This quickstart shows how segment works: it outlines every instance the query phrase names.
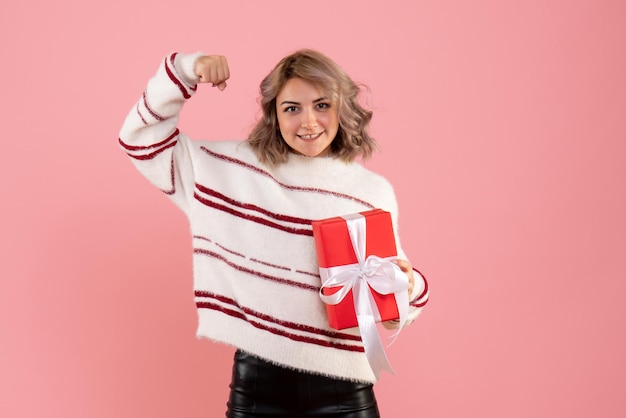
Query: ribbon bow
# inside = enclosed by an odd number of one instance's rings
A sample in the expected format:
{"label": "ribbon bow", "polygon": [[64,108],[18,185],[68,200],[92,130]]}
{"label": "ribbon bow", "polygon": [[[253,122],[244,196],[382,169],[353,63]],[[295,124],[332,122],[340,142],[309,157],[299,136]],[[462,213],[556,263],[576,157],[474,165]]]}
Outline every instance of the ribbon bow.
{"label": "ribbon bow", "polygon": [[[343,216],[346,221],[351,242],[359,263],[319,269],[323,282],[320,292],[320,298],[327,304],[335,305],[341,302],[352,289],[357,320],[368,361],[377,379],[383,369],[395,374],[386,355],[376,327],[376,322],[381,320],[380,313],[371,292],[371,288],[381,295],[394,294],[399,312],[399,329],[393,336],[392,344],[399,334],[406,321],[408,313],[408,276],[392,261],[397,257],[389,257],[383,258],[373,255],[365,257],[366,249],[366,218],[359,214]],[[329,287],[341,287],[338,291],[330,295],[323,295],[322,290]]]}

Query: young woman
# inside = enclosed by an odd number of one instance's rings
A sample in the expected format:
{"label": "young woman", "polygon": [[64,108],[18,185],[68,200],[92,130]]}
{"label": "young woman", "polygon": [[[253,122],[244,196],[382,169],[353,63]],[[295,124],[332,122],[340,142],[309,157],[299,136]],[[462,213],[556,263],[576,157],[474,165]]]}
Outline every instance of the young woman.
{"label": "young woman", "polygon": [[[224,56],[174,53],[165,59],[126,119],[120,133],[120,144],[138,170],[187,214],[193,238],[194,288],[199,320],[197,335],[236,347],[227,417],[272,417],[323,416],[366,418],[379,416],[372,385],[377,379],[367,360],[358,328],[336,331],[329,327],[323,302],[319,296],[320,281],[311,221],[379,208],[390,212],[397,232],[397,205],[392,186],[382,177],[364,168],[354,160],[369,157],[377,146],[367,130],[372,113],[361,106],[357,99],[359,88],[337,64],[319,52],[303,49],[283,58],[260,84],[262,116],[246,141],[192,141],[177,129],[178,115],[185,103],[203,82],[223,91],[230,76],[227,60]],[[398,241],[398,265],[409,279],[409,323],[416,318],[429,296],[424,278],[412,269]],[[218,110],[211,112],[216,121],[220,116]]]}

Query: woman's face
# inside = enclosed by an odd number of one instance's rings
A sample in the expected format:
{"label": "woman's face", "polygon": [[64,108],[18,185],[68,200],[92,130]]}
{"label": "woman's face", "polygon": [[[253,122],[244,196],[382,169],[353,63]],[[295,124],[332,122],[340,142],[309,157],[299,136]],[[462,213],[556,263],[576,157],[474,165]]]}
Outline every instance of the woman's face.
{"label": "woman's face", "polygon": [[276,108],[279,127],[282,137],[294,152],[311,157],[322,157],[330,154],[330,145],[337,134],[339,125],[336,105],[329,97],[325,96],[317,86],[300,78],[290,78],[276,97]]}

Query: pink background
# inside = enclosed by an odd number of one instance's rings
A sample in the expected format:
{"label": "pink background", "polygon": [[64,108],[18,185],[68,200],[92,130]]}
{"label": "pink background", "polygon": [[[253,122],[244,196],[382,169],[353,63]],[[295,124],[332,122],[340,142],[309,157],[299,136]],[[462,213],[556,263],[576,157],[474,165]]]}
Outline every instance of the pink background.
{"label": "pink background", "polygon": [[385,375],[376,388],[383,417],[626,417],[626,307],[626,54],[625,3],[618,0],[512,0],[330,1],[123,1],[3,1],[0,7],[2,156],[0,177],[2,196],[0,268],[0,417],[218,417],[224,413],[232,349],[195,338],[196,317],[192,294],[190,238],[185,217],[138,174],[117,146],[118,127],[164,55],[173,51],[221,53],[229,57],[233,75],[226,93],[205,89],[187,105],[181,128],[196,138],[243,138],[257,115],[257,84],[279,58],[299,47],[316,47],[337,60],[354,78],[369,85],[375,116],[373,128],[383,150],[368,165],[394,182],[401,207],[400,231],[406,252],[431,280],[432,300],[423,315],[388,351],[398,376]]}

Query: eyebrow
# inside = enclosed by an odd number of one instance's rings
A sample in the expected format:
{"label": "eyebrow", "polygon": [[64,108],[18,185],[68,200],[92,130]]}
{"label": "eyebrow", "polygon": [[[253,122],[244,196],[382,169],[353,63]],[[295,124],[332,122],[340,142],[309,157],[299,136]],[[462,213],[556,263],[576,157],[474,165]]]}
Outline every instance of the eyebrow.
{"label": "eyebrow", "polygon": [[[284,101],[280,103],[281,106],[286,105],[300,105],[301,103],[293,101]],[[326,97],[322,97],[313,101],[314,104],[317,103],[327,100],[330,100]]]}

